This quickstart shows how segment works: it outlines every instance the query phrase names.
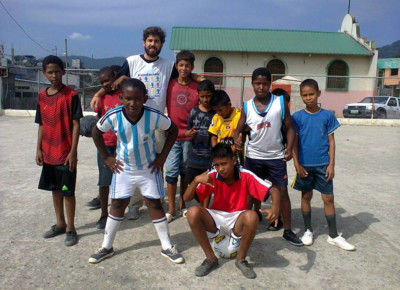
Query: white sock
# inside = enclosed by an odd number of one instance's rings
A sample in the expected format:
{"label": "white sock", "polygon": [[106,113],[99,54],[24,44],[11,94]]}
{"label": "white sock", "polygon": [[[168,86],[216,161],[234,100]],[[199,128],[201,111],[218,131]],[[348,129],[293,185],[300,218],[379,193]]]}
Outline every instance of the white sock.
{"label": "white sock", "polygon": [[110,249],[113,245],[113,244],[116,234],[123,219],[123,217],[115,217],[110,214],[109,214],[107,219],[102,247],[108,249]]}
{"label": "white sock", "polygon": [[169,233],[169,229],[168,224],[166,217],[163,217],[163,218],[155,220],[152,220],[160,240],[163,251],[164,250],[170,249],[172,246],[170,239]]}

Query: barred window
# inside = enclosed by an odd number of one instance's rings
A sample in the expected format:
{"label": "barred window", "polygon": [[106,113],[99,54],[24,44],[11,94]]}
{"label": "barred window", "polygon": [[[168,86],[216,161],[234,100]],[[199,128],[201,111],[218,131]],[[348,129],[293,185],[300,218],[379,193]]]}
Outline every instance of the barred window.
{"label": "barred window", "polygon": [[[343,76],[348,76],[349,74],[348,66],[347,65],[344,61],[340,60],[334,60],[328,65],[327,74],[328,75],[326,89],[329,90],[348,90],[348,78],[344,77]],[[341,76],[343,77],[334,77],[336,76]]]}
{"label": "barred window", "polygon": [[[204,65],[204,73],[223,73],[223,64],[221,60],[219,58],[215,57],[212,57],[207,59]],[[206,79],[210,80],[217,86],[222,86],[224,81],[222,77],[223,76],[219,77],[215,76],[215,77],[206,76]]]}
{"label": "barred window", "polygon": [[273,59],[267,64],[267,68],[269,71],[273,76],[273,81],[283,78],[285,74],[285,66],[283,62],[281,60],[277,59]]}

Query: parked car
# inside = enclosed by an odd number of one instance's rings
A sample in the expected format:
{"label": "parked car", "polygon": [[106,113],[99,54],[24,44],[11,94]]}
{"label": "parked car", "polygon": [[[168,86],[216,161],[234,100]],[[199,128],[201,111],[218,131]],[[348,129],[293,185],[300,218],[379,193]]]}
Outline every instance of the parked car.
{"label": "parked car", "polygon": [[389,118],[400,118],[400,98],[396,98],[391,96],[375,96],[375,98],[371,97],[367,97],[358,103],[346,104],[343,111],[343,116],[346,118],[371,118],[372,112],[372,107],[374,107],[374,118],[380,118],[384,119]]}

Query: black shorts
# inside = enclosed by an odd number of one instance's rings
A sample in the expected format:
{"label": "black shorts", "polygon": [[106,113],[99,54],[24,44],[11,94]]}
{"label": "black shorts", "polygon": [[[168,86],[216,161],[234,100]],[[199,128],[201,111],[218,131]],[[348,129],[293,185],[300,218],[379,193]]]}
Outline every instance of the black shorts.
{"label": "black shorts", "polygon": [[69,165],[50,165],[43,162],[43,166],[38,188],[43,190],[54,191],[60,191],[63,196],[74,196],[75,192],[76,178],[76,173],[77,173],[76,169],[72,172],[69,171]]}
{"label": "black shorts", "polygon": [[250,170],[260,178],[264,180],[265,179],[269,180],[273,186],[287,186],[288,184],[287,168],[286,163],[283,159],[272,159],[270,160],[254,159],[246,157],[244,168]]}

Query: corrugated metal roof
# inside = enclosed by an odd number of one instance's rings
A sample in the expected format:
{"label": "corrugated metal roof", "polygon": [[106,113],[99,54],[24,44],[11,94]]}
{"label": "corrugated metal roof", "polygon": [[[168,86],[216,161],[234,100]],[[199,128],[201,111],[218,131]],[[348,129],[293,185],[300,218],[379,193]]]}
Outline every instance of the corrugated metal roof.
{"label": "corrugated metal roof", "polygon": [[173,27],[170,44],[170,49],[175,50],[180,50],[184,49],[191,50],[246,52],[294,53],[332,54],[347,55],[373,55],[372,52],[345,33],[337,32],[329,32],[307,31],[255,29],[219,28],[185,27]]}
{"label": "corrugated metal roof", "polygon": [[378,59],[377,65],[378,69],[391,69],[400,68],[400,58],[385,58],[383,59]]}

